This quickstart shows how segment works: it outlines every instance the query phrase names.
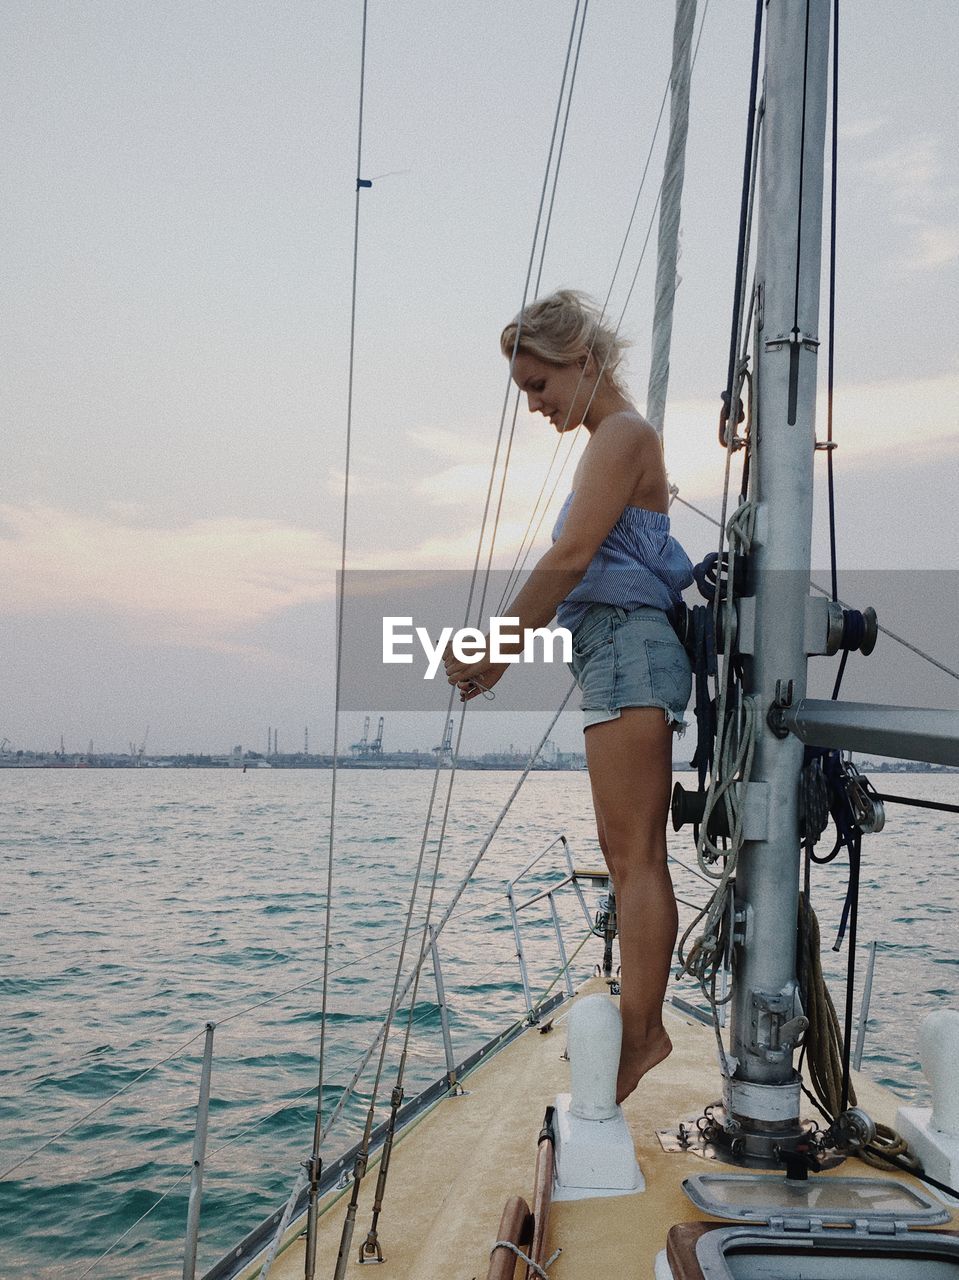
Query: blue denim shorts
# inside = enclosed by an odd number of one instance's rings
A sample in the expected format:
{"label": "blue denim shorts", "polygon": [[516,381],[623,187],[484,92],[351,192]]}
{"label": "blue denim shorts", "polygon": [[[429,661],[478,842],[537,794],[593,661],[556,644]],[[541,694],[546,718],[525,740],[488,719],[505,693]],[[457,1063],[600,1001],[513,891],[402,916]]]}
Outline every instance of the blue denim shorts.
{"label": "blue denim shorts", "polygon": [[641,606],[628,611],[617,606],[597,604],[591,606],[573,633],[573,659],[570,668],[580,687],[585,728],[621,717],[622,708],[651,706],[663,708],[667,722],[680,732],[686,728],[684,715],[691,693],[691,672],[689,659],[665,613],[655,607]]}

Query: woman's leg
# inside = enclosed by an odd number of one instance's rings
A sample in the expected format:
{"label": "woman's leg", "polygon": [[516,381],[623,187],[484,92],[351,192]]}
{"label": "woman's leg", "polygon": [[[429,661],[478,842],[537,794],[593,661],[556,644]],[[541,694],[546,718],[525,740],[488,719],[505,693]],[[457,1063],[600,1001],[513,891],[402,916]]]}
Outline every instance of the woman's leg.
{"label": "woman's leg", "polygon": [[671,1045],[662,1021],[662,1007],[677,930],[677,910],[667,863],[665,829],[669,806],[672,771],[672,731],[661,708],[625,708],[618,719],[588,727],[585,734],[586,752],[601,845],[615,889],[621,961],[621,1005],[623,1036],[616,1100],[622,1100],[634,1090],[643,1075],[671,1052]]}

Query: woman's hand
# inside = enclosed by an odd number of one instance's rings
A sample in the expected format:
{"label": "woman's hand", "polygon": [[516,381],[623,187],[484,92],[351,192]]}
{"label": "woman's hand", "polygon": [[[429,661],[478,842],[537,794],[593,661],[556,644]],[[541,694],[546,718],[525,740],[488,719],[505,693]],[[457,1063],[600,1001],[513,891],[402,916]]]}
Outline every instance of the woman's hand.
{"label": "woman's hand", "polygon": [[510,664],[506,663],[493,663],[489,657],[489,638],[486,636],[486,652],[468,662],[463,661],[455,656],[451,645],[447,646],[443,660],[449,683],[458,686],[462,702],[468,701],[491,689],[500,679]]}

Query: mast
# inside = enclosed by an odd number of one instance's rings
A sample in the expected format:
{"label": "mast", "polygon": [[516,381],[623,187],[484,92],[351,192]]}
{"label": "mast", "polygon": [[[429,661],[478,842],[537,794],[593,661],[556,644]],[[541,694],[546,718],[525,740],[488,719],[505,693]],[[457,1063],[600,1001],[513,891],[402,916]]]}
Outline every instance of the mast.
{"label": "mast", "polygon": [[767,725],[766,714],[790,689],[794,700],[805,697],[807,662],[806,628],[811,547],[824,153],[828,64],[829,0],[769,0],[767,11],[765,102],[761,156],[755,350],[756,416],[752,498],[757,507],[752,559],[756,598],[740,602],[740,651],[746,654],[744,690],[756,700],[758,712],[754,763],[746,799],[748,838],[739,855],[735,892],[736,924],[731,1050],[736,1066],[724,1081],[725,1127],[744,1155],[770,1161],[800,1137],[800,1087],[791,1057],[803,1029],[797,987],[796,946],[800,859],[798,797],[804,745],[793,736],[780,737]]}

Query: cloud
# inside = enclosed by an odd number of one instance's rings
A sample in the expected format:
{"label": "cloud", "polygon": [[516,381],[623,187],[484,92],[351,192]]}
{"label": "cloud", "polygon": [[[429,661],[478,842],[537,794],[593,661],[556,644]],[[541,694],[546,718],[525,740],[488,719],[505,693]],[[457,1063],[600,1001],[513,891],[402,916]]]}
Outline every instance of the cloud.
{"label": "cloud", "polygon": [[[393,492],[393,481],[388,477],[372,475],[370,471],[361,471],[351,466],[350,483],[350,497],[371,497]],[[342,469],[328,468],[325,485],[327,494],[342,503],[345,483],[345,473]]]}
{"label": "cloud", "polygon": [[[840,459],[864,459],[888,449],[908,449],[914,457],[921,450],[935,451],[959,431],[959,373],[945,373],[932,377],[837,385],[834,394],[834,431]],[[716,424],[718,417],[716,400],[687,400],[672,402],[667,409],[664,439],[668,471],[683,495],[691,500],[717,493],[721,489],[724,453],[717,443]],[[820,438],[825,437],[825,396],[820,397],[817,431]]]}
{"label": "cloud", "polygon": [[[98,611],[119,620],[128,631],[172,644],[220,650],[245,644],[253,627],[290,609],[333,598],[340,553],[338,539],[317,529],[269,519],[216,518],[162,527],[139,506],[112,505],[94,514],[50,506],[0,504],[0,571],[4,584],[4,608],[9,615],[55,615],[67,626],[71,611]],[[838,386],[834,399],[839,463],[874,463],[887,467],[897,454],[934,477],[952,465],[959,448],[959,371],[928,378]],[[363,541],[351,530],[347,564],[354,569],[464,569],[473,565],[488,481],[487,466],[463,460],[411,484],[408,502],[423,505],[414,522],[364,532]],[[571,456],[564,441],[550,471],[541,430],[518,433],[511,460],[509,480],[498,520],[495,565],[510,565],[518,547],[534,538],[530,562],[548,545],[552,519],[570,485]],[[687,501],[708,503],[720,492],[724,454],[715,442],[716,401],[703,399],[672,402],[666,415],[665,446],[670,475]],[[481,563],[484,567],[497,501],[494,493]],[[546,478],[546,487],[535,517],[532,510]],[[535,526],[545,504],[547,515]]]}
{"label": "cloud", "polygon": [[452,460],[462,457],[464,450],[465,435],[441,428],[423,427],[406,432],[406,438],[413,446],[437,456]]}
{"label": "cloud", "polygon": [[919,227],[917,232],[918,244],[914,262],[921,267],[930,268],[945,266],[959,259],[959,225],[947,226],[927,224]]}
{"label": "cloud", "polygon": [[[879,199],[890,209],[895,222],[911,234],[904,254],[898,261],[890,263],[901,271],[919,271],[942,267],[959,260],[959,222],[956,218],[957,191],[952,146],[937,134],[922,133],[884,150],[859,157],[860,170],[879,191]],[[857,136],[857,140],[869,138],[870,130]]]}
{"label": "cloud", "polygon": [[919,449],[935,449],[943,439],[954,435],[959,429],[959,373],[945,373],[934,377],[870,382],[836,387],[834,398],[834,428],[841,455],[862,457],[889,447],[906,449],[913,453]]}
{"label": "cloud", "polygon": [[[333,599],[341,560],[339,545],[321,532],[266,519],[218,518],[165,527],[136,522],[140,509],[94,515],[39,505],[0,504],[0,576],[4,584],[4,609],[9,616],[57,616],[57,626],[70,626],[69,617],[94,612],[119,622],[123,632],[171,645],[237,653],[263,653],[249,633],[259,624],[296,607]],[[458,526],[404,546],[382,544],[368,553],[347,552],[349,570],[461,569],[474,563],[478,525]],[[524,530],[518,522],[502,521],[500,528],[501,545],[518,546]]]}
{"label": "cloud", "polygon": [[215,519],[195,521],[182,527],[146,527],[114,515],[90,515],[43,506],[0,505],[0,571],[3,577],[6,610],[22,614],[96,607],[148,622],[155,635],[181,641],[187,632],[208,640],[292,606],[331,595],[339,556],[332,542],[314,530],[299,529],[270,520]]}
{"label": "cloud", "polygon": [[851,141],[873,136],[884,127],[884,121],[879,117],[861,117],[848,120],[840,125],[840,138]]}

